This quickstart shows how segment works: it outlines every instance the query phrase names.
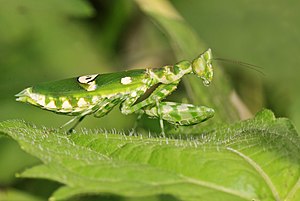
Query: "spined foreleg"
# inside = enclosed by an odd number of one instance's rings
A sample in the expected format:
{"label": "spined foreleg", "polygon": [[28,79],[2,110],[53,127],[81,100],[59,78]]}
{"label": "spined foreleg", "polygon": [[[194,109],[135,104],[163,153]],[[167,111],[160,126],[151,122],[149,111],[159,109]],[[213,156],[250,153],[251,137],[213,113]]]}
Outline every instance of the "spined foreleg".
{"label": "spined foreleg", "polygon": [[[160,102],[159,104],[154,106],[155,107],[149,107],[145,109],[144,110],[146,114],[152,117],[156,117],[164,120],[176,125],[192,125],[197,124],[206,120],[214,116],[214,110],[210,108],[203,106],[196,106],[191,104],[187,104],[171,102]],[[163,129],[162,125],[161,128]]]}

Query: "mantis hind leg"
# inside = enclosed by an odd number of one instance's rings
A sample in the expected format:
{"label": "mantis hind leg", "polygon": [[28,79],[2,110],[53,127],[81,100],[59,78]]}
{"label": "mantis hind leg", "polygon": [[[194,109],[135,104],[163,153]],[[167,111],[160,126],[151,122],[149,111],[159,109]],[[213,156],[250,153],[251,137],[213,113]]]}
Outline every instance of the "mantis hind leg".
{"label": "mantis hind leg", "polygon": [[72,133],[75,128],[84,118],[87,114],[83,113],[84,114],[75,117],[70,120],[58,128],[61,129],[62,129],[69,125],[73,122],[76,121],[76,123],[69,129],[67,133]]}
{"label": "mantis hind leg", "polygon": [[179,125],[187,125],[185,126],[197,124],[206,120],[214,116],[214,110],[210,108],[203,106],[196,106],[191,104],[187,104],[171,102],[160,102],[159,104],[153,107],[147,108],[144,109],[145,113],[150,116],[152,117],[156,117],[164,120],[172,124]]}
{"label": "mantis hind leg", "polygon": [[77,121],[68,131],[69,134],[72,133],[77,126],[85,117],[86,116],[80,116]]}
{"label": "mantis hind leg", "polygon": [[120,100],[119,99],[115,99],[111,100],[109,99],[107,99],[97,107],[97,109],[94,114],[94,117],[99,118],[103,117],[104,116],[110,112],[116,105],[120,103]]}
{"label": "mantis hind leg", "polygon": [[165,137],[165,133],[164,128],[162,112],[163,112],[161,107],[159,106],[160,104],[158,100],[156,100],[157,115],[159,118],[160,125],[161,129],[161,133],[163,137]]}

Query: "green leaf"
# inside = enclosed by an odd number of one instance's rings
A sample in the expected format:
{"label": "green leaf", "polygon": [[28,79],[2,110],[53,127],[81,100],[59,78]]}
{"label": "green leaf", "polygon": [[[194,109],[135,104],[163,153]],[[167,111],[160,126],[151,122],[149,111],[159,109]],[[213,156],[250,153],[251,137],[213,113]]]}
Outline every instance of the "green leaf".
{"label": "green leaf", "polygon": [[126,135],[121,132],[84,130],[70,135],[46,128],[39,128],[25,122],[17,120],[3,121],[0,125],[0,132],[8,135],[17,141],[22,149],[40,159],[43,164],[24,171],[20,176],[35,178],[44,178],[57,181],[65,185],[53,193],[52,200],[61,200],[76,196],[87,194],[105,194],[109,193],[129,197],[142,197],[161,194],[169,194],[180,200],[295,200],[300,197],[300,155],[300,138],[289,120],[282,118],[276,119],[271,111],[263,110],[253,119],[231,125],[221,125],[205,132],[200,132],[198,136],[182,136],[178,138],[164,138],[151,136],[133,135]]}
{"label": "green leaf", "polygon": [[[0,135],[0,160],[1,158],[0,167],[0,185],[2,186],[6,186],[10,184],[12,184],[16,181],[15,174],[18,171],[22,169],[27,166],[30,166],[38,164],[38,160],[30,155],[29,154],[25,154],[23,150],[21,150],[16,142],[7,137],[2,137],[4,136]],[[16,158],[19,160],[12,160],[12,158]]]}

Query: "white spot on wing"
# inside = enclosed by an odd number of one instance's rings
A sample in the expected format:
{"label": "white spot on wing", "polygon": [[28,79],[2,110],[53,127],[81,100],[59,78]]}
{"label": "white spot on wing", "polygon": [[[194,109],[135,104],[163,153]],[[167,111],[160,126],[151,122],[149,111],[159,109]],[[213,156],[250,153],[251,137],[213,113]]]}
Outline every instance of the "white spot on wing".
{"label": "white spot on wing", "polygon": [[89,75],[81,76],[77,78],[78,82],[82,84],[86,85],[88,85],[83,87],[88,91],[93,91],[97,89],[97,85],[95,80],[99,74],[91,74],[93,75]]}
{"label": "white spot on wing", "polygon": [[126,85],[131,83],[132,82],[132,78],[130,77],[125,77],[121,79],[121,84]]}
{"label": "white spot on wing", "polygon": [[97,85],[95,81],[92,82],[87,84],[89,84],[89,85],[87,89],[85,90],[89,91],[93,91],[97,89]]}
{"label": "white spot on wing", "polygon": [[77,103],[78,107],[84,107],[88,105],[87,102],[83,99],[85,98],[80,98]]}
{"label": "white spot on wing", "polygon": [[94,79],[100,74],[94,74],[90,75],[87,75],[78,77],[78,81],[83,84],[87,84],[93,81],[94,81]]}

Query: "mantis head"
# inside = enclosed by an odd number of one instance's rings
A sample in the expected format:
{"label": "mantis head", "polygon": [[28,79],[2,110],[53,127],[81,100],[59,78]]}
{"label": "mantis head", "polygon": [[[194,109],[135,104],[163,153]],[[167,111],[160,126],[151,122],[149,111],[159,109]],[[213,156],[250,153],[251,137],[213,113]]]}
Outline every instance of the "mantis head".
{"label": "mantis head", "polygon": [[197,58],[192,62],[192,69],[194,74],[195,74],[203,80],[203,84],[206,86],[207,86],[211,83],[213,76],[212,57],[211,49],[209,49],[203,53]]}

